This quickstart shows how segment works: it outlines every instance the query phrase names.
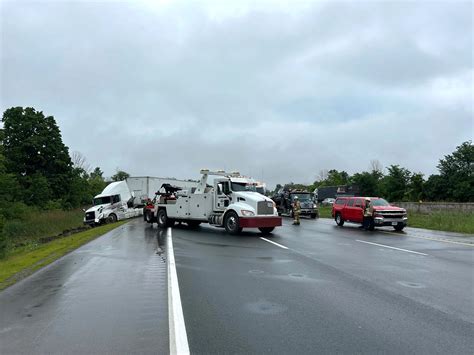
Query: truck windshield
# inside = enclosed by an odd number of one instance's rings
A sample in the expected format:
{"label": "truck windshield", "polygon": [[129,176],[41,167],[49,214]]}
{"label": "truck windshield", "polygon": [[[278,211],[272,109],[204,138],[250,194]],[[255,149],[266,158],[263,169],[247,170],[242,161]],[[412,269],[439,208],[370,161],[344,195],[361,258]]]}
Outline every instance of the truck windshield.
{"label": "truck windshield", "polygon": [[298,198],[301,202],[302,201],[312,200],[312,194],[308,193],[293,193],[295,194],[291,194],[291,200],[293,201],[296,196],[298,196]]}
{"label": "truck windshield", "polygon": [[93,200],[93,204],[94,206],[103,204],[107,204],[111,203],[111,196],[105,196],[103,197],[94,198]]}
{"label": "truck windshield", "polygon": [[256,192],[256,186],[252,184],[242,183],[231,182],[231,190],[236,192],[241,191],[251,191]]}
{"label": "truck windshield", "polygon": [[376,199],[372,200],[371,201],[372,206],[389,206],[390,204],[385,200],[381,198],[380,199]]}

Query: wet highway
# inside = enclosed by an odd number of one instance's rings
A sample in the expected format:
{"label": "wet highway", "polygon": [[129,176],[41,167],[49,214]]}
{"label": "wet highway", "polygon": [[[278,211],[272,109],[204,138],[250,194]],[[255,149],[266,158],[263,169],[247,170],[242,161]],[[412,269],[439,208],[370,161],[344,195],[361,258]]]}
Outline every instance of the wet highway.
{"label": "wet highway", "polygon": [[473,246],[410,237],[403,233],[389,233],[390,229],[384,231],[366,232],[354,226],[336,227],[332,220],[304,220],[299,227],[290,225],[291,221],[285,218],[285,225],[265,240],[260,239],[258,234],[246,233],[241,236],[230,236],[217,229],[202,226],[199,231],[190,231],[184,228],[173,228],[173,242],[189,345],[192,353],[271,353],[275,354],[332,353],[376,353],[471,354],[474,348],[474,311]]}
{"label": "wet highway", "polygon": [[[174,227],[171,232],[185,333],[190,352],[198,354],[221,353],[277,354],[332,353],[432,353],[471,354],[474,348],[474,247],[463,237],[446,238],[441,234],[410,230],[406,233],[390,233],[390,229],[367,232],[349,225],[339,228],[330,219],[303,220],[301,227],[292,226],[290,219],[284,219],[284,226],[263,239],[256,232],[245,232],[240,236],[229,236],[222,230],[204,225],[194,231],[182,226]],[[167,233],[136,219],[84,246],[17,284],[0,293],[0,354],[35,353],[121,353],[166,354],[174,341],[176,320],[169,310],[168,295],[170,258],[165,255]]]}
{"label": "wet highway", "polygon": [[144,228],[143,222],[137,219],[110,232],[73,252],[17,284],[0,293],[0,354],[71,354],[138,353],[167,353],[169,348],[168,331],[167,280],[166,260],[159,246],[164,240],[155,230]]}

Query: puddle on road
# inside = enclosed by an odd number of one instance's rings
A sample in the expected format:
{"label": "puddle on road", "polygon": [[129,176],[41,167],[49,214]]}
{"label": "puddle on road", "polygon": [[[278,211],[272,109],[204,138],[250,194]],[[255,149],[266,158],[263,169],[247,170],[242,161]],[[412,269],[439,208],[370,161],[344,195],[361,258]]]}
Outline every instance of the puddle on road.
{"label": "puddle on road", "polygon": [[419,288],[417,289],[423,288],[427,287],[426,286],[422,284],[418,283],[402,281],[397,281],[397,283],[405,287],[414,288]]}
{"label": "puddle on road", "polygon": [[286,311],[287,307],[283,305],[262,299],[258,301],[253,303],[248,303],[244,305],[244,308],[248,311],[252,313],[264,315],[273,315],[282,313]]}

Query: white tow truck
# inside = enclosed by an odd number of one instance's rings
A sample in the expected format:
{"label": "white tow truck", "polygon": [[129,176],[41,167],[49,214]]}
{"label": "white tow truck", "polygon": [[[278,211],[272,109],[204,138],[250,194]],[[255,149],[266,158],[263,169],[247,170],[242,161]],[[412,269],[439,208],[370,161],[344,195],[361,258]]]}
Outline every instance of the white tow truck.
{"label": "white tow truck", "polygon": [[[161,228],[172,226],[177,222],[184,222],[190,227],[196,227],[203,223],[208,223],[213,226],[225,228],[228,233],[239,234],[243,228],[257,228],[264,234],[269,234],[278,226],[282,226],[282,220],[279,216],[274,202],[269,198],[257,192],[255,182],[251,179],[242,176],[238,173],[227,173],[223,171],[217,171],[201,170],[202,178],[194,191],[183,191],[170,185],[164,186],[164,192],[160,192],[154,207],[154,219]],[[216,176],[212,185],[207,185],[209,175]]]}

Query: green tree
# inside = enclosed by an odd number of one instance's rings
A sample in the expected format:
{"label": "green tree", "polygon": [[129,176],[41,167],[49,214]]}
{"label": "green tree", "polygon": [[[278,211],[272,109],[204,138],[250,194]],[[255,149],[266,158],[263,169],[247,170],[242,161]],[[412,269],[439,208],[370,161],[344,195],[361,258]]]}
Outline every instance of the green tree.
{"label": "green tree", "polygon": [[447,187],[445,179],[439,175],[430,175],[426,182],[424,184],[424,198],[430,201],[442,201],[447,199]]}
{"label": "green tree", "polygon": [[131,175],[126,172],[121,170],[117,170],[116,174],[111,177],[112,180],[115,181],[122,181],[130,177],[130,176]]}
{"label": "green tree", "polygon": [[99,167],[96,167],[90,174],[90,178],[93,179],[98,178],[103,180],[103,173]]}
{"label": "green tree", "polygon": [[379,191],[380,173],[376,172],[364,172],[360,173],[355,173],[351,178],[349,182],[359,187],[360,195],[363,196],[379,196]]}
{"label": "green tree", "polygon": [[[60,131],[53,116],[45,117],[43,113],[32,108],[15,107],[6,110],[3,115],[4,133],[3,145],[6,171],[15,175],[23,189],[29,190],[26,195],[28,201],[37,200],[37,196],[48,196],[50,191],[50,197],[56,199],[66,197],[70,189],[72,177],[72,164],[67,147],[63,144]],[[41,186],[47,189],[42,194],[37,188]],[[40,181],[33,181],[36,177]],[[32,192],[35,197],[31,198]]]}
{"label": "green tree", "polygon": [[324,170],[324,173],[320,174],[323,178],[324,176],[326,177],[322,180],[318,181],[313,184],[316,187],[335,186],[339,186],[346,185],[350,182],[350,177],[348,173],[344,171],[339,172],[339,171],[335,169],[330,169],[332,170],[327,171],[327,174]]}
{"label": "green tree", "polygon": [[411,175],[410,171],[398,165],[391,165],[388,169],[388,174],[382,179],[381,186],[382,191],[384,196],[390,201],[400,201],[404,200],[407,193]]}
{"label": "green tree", "polygon": [[474,201],[474,147],[471,141],[467,141],[458,146],[452,154],[448,155],[439,161],[438,167],[443,184],[446,188],[446,198],[450,200],[460,201],[461,202]]}
{"label": "green tree", "polygon": [[419,173],[413,173],[415,174],[411,175],[408,187],[408,190],[406,194],[409,200],[414,201],[418,201],[423,199],[424,197],[424,183],[423,174]]}

